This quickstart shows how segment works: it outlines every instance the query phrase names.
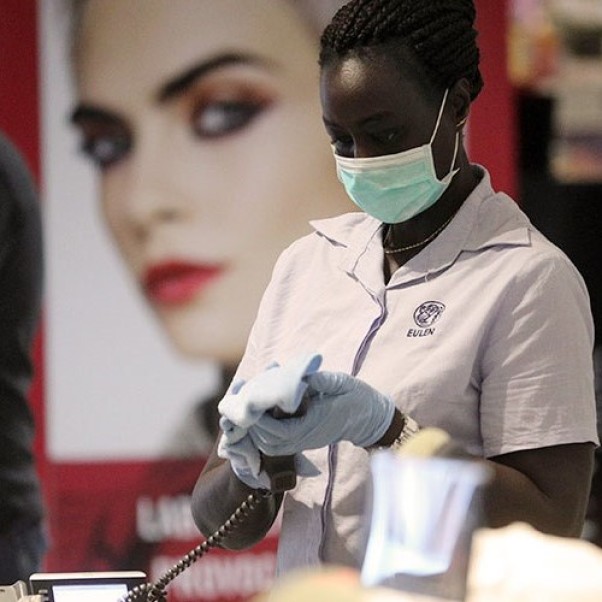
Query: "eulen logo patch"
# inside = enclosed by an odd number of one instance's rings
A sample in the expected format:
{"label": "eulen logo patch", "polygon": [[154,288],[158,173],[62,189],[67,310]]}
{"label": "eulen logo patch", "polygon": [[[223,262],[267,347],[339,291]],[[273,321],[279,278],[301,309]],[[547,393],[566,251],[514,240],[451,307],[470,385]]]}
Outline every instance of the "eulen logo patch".
{"label": "eulen logo patch", "polygon": [[432,336],[435,331],[434,324],[438,321],[445,310],[446,306],[442,303],[437,301],[428,301],[423,303],[414,311],[413,318],[419,329],[410,328],[405,336],[410,337],[417,337]]}

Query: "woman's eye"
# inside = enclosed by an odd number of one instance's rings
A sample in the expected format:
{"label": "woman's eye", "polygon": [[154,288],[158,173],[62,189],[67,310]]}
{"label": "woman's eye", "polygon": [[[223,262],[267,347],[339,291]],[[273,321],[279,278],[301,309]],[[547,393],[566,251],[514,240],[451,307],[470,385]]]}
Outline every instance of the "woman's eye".
{"label": "woman's eye", "polygon": [[206,138],[220,137],[236,131],[245,127],[264,110],[266,103],[259,102],[237,101],[222,101],[204,105],[196,110],[193,115],[193,124],[194,130],[198,136]]}
{"label": "woman's eye", "polygon": [[353,138],[341,137],[339,138],[335,138],[331,143],[334,149],[336,155],[347,157],[354,157]]}
{"label": "woman's eye", "polygon": [[399,132],[396,130],[387,130],[374,135],[378,142],[385,144],[394,144],[399,138]]}
{"label": "woman's eye", "polygon": [[86,156],[101,169],[106,169],[121,160],[129,152],[131,145],[129,137],[122,135],[101,135],[97,136],[84,137],[80,146],[81,152]]}

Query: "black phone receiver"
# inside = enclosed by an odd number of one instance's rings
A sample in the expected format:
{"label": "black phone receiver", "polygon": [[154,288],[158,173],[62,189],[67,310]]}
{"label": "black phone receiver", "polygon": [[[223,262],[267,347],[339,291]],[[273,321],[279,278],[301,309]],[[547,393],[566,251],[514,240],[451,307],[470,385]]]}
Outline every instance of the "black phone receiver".
{"label": "black phone receiver", "polygon": [[[292,489],[296,486],[297,478],[295,466],[295,455],[277,456],[270,456],[262,454],[262,466],[270,478],[270,491],[277,493],[282,493]],[[280,419],[285,419],[302,416],[305,412],[307,401],[304,397],[295,413],[290,414],[285,412],[278,407],[273,408],[268,412],[273,418]]]}
{"label": "black phone receiver", "polygon": [[[262,467],[270,478],[270,490],[261,489],[253,490],[223,525],[204,541],[192,550],[170,569],[154,582],[135,587],[126,594],[119,602],[132,602],[143,598],[149,602],[167,602],[166,587],[180,574],[212,549],[220,546],[222,539],[245,521],[259,504],[263,503],[275,493],[282,493],[295,487],[297,477],[295,467],[295,455],[279,456],[269,456],[261,454]],[[303,397],[298,409],[292,414],[287,413],[276,407],[268,412],[276,419],[285,419],[304,415],[309,398]]]}
{"label": "black phone receiver", "polygon": [[262,463],[263,467],[270,479],[270,490],[274,493],[281,493],[293,489],[296,485],[295,455],[279,456],[268,456],[262,454]]}

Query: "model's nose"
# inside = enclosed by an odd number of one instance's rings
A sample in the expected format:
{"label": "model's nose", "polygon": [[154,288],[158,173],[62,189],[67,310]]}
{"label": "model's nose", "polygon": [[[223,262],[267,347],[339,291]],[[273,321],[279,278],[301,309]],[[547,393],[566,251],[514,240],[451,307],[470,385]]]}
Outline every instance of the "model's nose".
{"label": "model's nose", "polygon": [[154,142],[141,140],[132,153],[121,175],[122,194],[120,194],[124,218],[138,239],[145,239],[153,229],[160,225],[175,222],[183,218],[185,212],[185,208],[182,201],[177,198],[178,187],[170,184],[170,171],[168,165],[170,160],[170,152],[164,145]]}

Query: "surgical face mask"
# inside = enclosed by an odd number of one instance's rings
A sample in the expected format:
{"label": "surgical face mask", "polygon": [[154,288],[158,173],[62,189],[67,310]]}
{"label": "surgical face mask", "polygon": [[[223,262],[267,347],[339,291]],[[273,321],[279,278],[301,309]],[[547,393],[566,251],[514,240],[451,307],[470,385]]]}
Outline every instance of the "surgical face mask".
{"label": "surgical face mask", "polygon": [[338,178],[343,184],[349,196],[358,207],[378,220],[388,224],[404,222],[427,209],[441,197],[459,169],[453,169],[458,151],[459,133],[456,134],[455,146],[449,173],[442,180],[438,179],[433,161],[432,144],[439,127],[448,94],[446,89],[439,111],[436,123],[429,143],[391,155],[363,158],[347,158],[335,154]]}

